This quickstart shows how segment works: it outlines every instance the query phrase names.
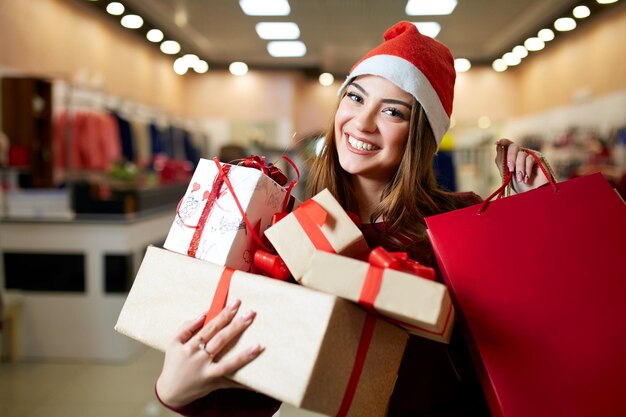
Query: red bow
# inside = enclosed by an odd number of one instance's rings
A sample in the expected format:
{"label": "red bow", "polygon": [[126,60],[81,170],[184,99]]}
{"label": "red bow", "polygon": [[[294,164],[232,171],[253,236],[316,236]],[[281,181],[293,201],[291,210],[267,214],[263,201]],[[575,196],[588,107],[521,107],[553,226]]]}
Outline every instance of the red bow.
{"label": "red bow", "polygon": [[370,252],[368,260],[370,265],[382,268],[387,268],[409,273],[427,279],[432,280],[436,280],[436,274],[434,269],[423,265],[416,261],[409,258],[407,252],[389,252],[382,247],[378,247]]}
{"label": "red bow", "polygon": [[[253,265],[266,275],[272,278],[278,279],[282,281],[286,281],[290,277],[291,273],[281,257],[276,252],[268,240],[267,242],[265,235],[263,238],[268,247],[268,251],[257,249],[255,252],[253,260]],[[285,212],[275,213],[272,219],[272,225],[273,225],[280,220],[285,217],[288,213]]]}
{"label": "red bow", "polygon": [[251,155],[249,157],[232,161],[233,163],[238,161],[237,165],[252,168],[258,169],[266,175],[271,178],[277,183],[282,186],[286,185],[288,181],[287,176],[277,167],[272,163],[267,163],[265,156],[260,157],[256,155]]}

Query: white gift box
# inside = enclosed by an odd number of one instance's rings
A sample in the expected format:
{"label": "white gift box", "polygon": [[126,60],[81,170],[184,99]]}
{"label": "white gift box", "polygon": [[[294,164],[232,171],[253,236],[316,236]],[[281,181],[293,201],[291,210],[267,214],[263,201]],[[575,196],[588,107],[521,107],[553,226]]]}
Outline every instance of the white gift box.
{"label": "white gift box", "polygon": [[[164,244],[165,248],[178,253],[191,255],[196,258],[243,271],[251,271],[254,252],[259,246],[248,229],[243,216],[226,184],[223,184],[218,197],[210,207],[210,212],[202,225],[201,216],[207,204],[211,204],[210,194],[216,178],[220,176],[217,164],[214,160],[200,159],[186,192],[177,209],[176,215]],[[258,169],[219,163],[223,167],[229,165],[227,176],[234,189],[237,198],[249,222],[259,237],[271,224],[273,215],[281,211],[288,191]],[[197,247],[193,254],[188,252],[193,239],[197,239]]]}

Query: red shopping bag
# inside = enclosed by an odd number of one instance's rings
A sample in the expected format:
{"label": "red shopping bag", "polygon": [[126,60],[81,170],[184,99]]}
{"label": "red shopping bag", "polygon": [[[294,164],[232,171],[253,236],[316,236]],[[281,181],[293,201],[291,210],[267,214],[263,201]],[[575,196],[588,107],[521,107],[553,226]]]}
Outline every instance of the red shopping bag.
{"label": "red shopping bag", "polygon": [[462,327],[468,336],[477,368],[493,415],[510,417],[607,416],[625,415],[626,361],[626,205],[601,174],[592,174],[506,198],[427,218],[428,232],[444,278],[459,312]]}

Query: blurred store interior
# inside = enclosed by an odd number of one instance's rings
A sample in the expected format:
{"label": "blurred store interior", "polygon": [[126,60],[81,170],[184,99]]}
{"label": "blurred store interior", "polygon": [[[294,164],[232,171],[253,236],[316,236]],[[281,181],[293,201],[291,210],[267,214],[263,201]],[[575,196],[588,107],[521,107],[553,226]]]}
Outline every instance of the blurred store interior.
{"label": "blurred store interior", "polygon": [[[237,0],[152,0],[0,0],[0,341],[0,415],[4,417],[57,416],[158,416],[173,415],[154,400],[153,387],[163,355],[114,332],[113,327],[148,245],[162,245],[199,158],[219,158],[223,163],[251,155],[263,155],[294,179],[297,173],[282,157],[292,160],[302,175],[294,193],[301,198],[307,197],[307,167],[315,156],[336,104],[338,89],[354,61],[380,42],[385,29],[400,20],[409,20],[450,47],[455,58],[457,76],[452,124],[435,161],[441,184],[452,191],[473,191],[484,197],[497,188],[501,177],[494,163],[496,139],[506,137],[544,153],[561,181],[599,171],[624,196],[626,191],[626,6],[622,0],[524,0],[512,2],[459,0],[450,15],[413,15],[405,0],[287,0],[288,12],[278,16],[247,15]],[[290,23],[287,38],[301,50],[282,52],[271,49],[276,36],[263,34],[259,23]],[[282,417],[310,415],[286,405],[281,411]]]}

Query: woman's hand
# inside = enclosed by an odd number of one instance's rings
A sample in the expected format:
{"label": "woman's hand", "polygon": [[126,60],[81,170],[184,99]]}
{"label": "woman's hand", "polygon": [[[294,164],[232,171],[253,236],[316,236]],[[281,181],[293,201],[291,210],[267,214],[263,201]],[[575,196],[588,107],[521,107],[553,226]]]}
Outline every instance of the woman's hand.
{"label": "woman's hand", "polygon": [[244,366],[258,356],[263,350],[261,346],[257,344],[227,359],[220,360],[220,355],[230,342],[247,328],[256,316],[252,310],[235,319],[241,301],[235,300],[216,317],[204,326],[202,326],[205,316],[184,323],[166,351],[163,369],[157,381],[156,390],[159,397],[168,406],[176,408],[187,404],[220,388],[236,387],[239,385],[223,377]]}
{"label": "woman's hand", "polygon": [[497,148],[497,152],[495,162],[499,169],[503,169],[503,156],[506,151],[506,157],[507,165],[504,169],[513,173],[512,184],[513,190],[517,193],[525,192],[539,187],[549,182],[548,178],[538,166],[533,157],[520,147],[513,142],[507,139],[501,139],[496,142]]}

